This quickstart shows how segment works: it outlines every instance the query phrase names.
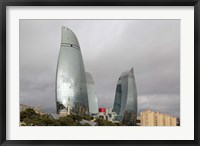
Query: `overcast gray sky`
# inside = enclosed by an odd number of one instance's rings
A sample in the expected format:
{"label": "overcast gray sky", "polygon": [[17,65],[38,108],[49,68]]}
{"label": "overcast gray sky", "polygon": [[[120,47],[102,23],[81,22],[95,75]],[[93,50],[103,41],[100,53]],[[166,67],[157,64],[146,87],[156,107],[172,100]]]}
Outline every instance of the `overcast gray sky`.
{"label": "overcast gray sky", "polygon": [[99,107],[103,107],[112,108],[113,106],[117,81],[122,72],[129,70],[133,67],[135,76],[138,95],[138,113],[144,109],[149,108],[176,116],[180,117],[180,20],[20,20],[20,103],[33,106],[38,106],[47,112],[55,112],[55,89],[56,69],[61,39],[61,26],[69,27],[77,36],[81,48],[85,69],[93,75],[95,83]]}

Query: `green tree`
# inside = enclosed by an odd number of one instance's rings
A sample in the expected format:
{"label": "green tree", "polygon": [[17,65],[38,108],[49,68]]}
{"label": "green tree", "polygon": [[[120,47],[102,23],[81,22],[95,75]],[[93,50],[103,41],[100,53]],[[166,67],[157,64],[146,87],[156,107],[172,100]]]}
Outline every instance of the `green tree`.
{"label": "green tree", "polygon": [[85,115],[81,118],[89,121],[95,119],[93,117],[88,115]]}
{"label": "green tree", "polygon": [[71,117],[67,116],[65,117],[61,117],[58,119],[62,127],[63,126],[73,126],[74,125],[74,121]]}
{"label": "green tree", "polygon": [[35,109],[30,108],[28,108],[20,112],[20,121],[22,122],[25,118],[32,119],[36,118],[38,115],[34,110]]}

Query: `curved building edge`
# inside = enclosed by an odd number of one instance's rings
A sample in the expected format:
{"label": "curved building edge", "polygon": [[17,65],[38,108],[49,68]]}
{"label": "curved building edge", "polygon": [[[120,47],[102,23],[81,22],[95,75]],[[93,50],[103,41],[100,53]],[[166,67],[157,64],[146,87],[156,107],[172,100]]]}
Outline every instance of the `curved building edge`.
{"label": "curved building edge", "polygon": [[70,29],[66,27],[62,27],[61,43],[58,60],[57,64],[56,79],[56,108],[58,113],[67,113],[67,114],[71,113],[81,115],[88,114],[89,112],[89,108],[87,90],[85,75],[85,70],[82,56],[78,40],[76,36]]}
{"label": "curved building edge", "polygon": [[86,80],[87,89],[88,95],[89,108],[89,112],[91,115],[99,113],[98,112],[98,101],[95,88],[95,83],[91,73],[87,72],[85,72]]}

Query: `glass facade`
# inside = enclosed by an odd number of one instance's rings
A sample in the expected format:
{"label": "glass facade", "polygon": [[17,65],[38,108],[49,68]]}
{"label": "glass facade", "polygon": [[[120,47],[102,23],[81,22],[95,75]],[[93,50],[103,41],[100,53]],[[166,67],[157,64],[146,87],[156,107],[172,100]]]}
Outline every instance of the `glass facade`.
{"label": "glass facade", "polygon": [[[61,43],[58,61],[57,67],[56,82],[56,94],[57,110],[58,114],[62,109],[67,109],[67,106],[71,107],[70,108],[70,112],[72,113],[81,115],[90,113],[89,112],[88,101],[87,89],[85,77],[85,71],[81,52],[78,40],[74,33],[68,28],[66,27],[62,27]],[[67,103],[69,99],[70,103]]]}
{"label": "glass facade", "polygon": [[120,120],[126,125],[136,125],[137,115],[137,91],[136,86],[135,79],[133,71],[133,67],[131,70],[126,72],[122,73],[118,81],[116,89],[115,99],[114,103],[113,112],[116,112],[119,117],[121,117]]}
{"label": "glass facade", "polygon": [[115,101],[115,105],[113,110],[117,113],[116,114],[120,115],[118,114],[120,114],[121,104],[122,93],[121,88],[121,84],[118,84],[116,90]]}
{"label": "glass facade", "polygon": [[86,72],[86,82],[88,95],[89,107],[89,113],[92,114],[97,114],[98,112],[98,103],[97,96],[96,94],[94,81],[92,75],[90,73]]}

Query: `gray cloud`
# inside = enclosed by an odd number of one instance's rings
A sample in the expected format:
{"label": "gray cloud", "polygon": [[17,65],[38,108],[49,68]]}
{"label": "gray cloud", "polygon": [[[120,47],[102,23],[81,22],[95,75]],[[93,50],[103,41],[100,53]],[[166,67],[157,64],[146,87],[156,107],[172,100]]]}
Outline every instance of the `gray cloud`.
{"label": "gray cloud", "polygon": [[45,110],[51,112],[55,111],[55,83],[57,59],[60,47],[61,31],[61,26],[68,26],[77,36],[81,47],[82,55],[84,60],[85,70],[91,73],[95,81],[96,89],[100,108],[101,106],[112,108],[115,94],[116,83],[121,73],[133,67],[137,85],[139,105],[139,111],[149,107],[160,111],[174,114],[179,117],[180,111],[180,20],[20,20],[20,103],[31,105],[39,105]]}
{"label": "gray cloud", "polygon": [[140,96],[138,97],[138,101],[139,109],[138,114],[142,111],[149,108],[155,110],[155,111],[159,111],[165,113],[171,114],[171,115],[179,117],[180,111],[180,96],[176,95],[167,95],[161,94],[163,95],[155,95],[147,96],[149,95],[144,96]]}

